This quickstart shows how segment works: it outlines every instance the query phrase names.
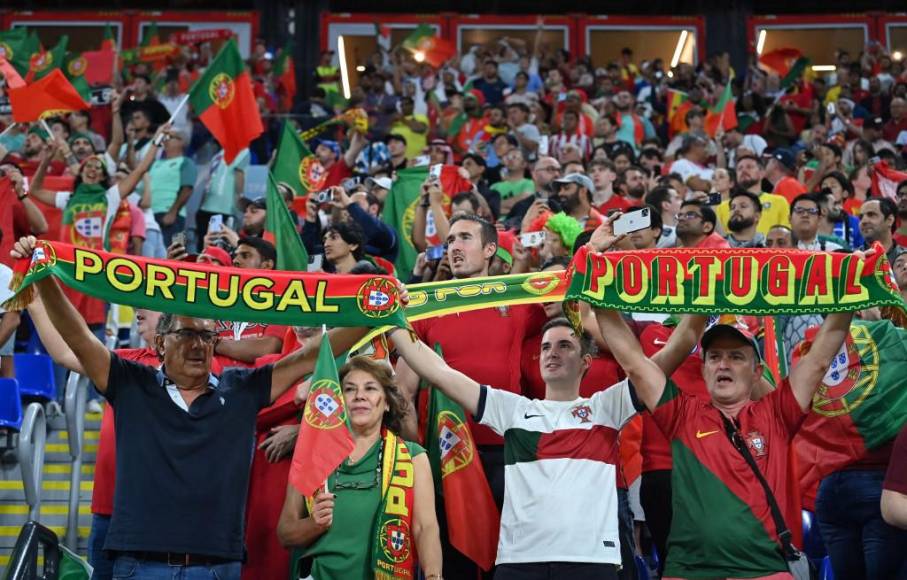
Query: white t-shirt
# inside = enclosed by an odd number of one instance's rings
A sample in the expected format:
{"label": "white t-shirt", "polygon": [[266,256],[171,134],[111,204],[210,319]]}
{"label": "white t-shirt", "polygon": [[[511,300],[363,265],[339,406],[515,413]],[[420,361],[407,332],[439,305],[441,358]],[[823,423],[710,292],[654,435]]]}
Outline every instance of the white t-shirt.
{"label": "white t-shirt", "polygon": [[[121,200],[119,189],[116,184],[106,190],[106,195],[107,207],[105,217],[103,223],[97,223],[96,218],[85,218],[73,224],[73,228],[85,237],[102,239],[105,232],[115,217],[119,207]],[[55,205],[58,209],[64,210],[69,202],[73,192],[60,191],[56,192]]]}
{"label": "white t-shirt", "polygon": [[618,437],[619,429],[636,414],[628,381],[624,380],[586,399],[581,398],[571,401],[532,400],[510,392],[483,386],[476,419],[504,437],[507,462],[505,469],[505,493],[496,563],[569,562],[619,564],[621,560],[617,512],[616,464],[619,452]]}
{"label": "white t-shirt", "polygon": [[13,291],[9,289],[13,273],[11,268],[10,268],[4,264],[0,264],[0,314],[7,312],[1,307],[4,302],[13,296]]}
{"label": "white t-shirt", "polygon": [[714,170],[699,165],[687,159],[683,158],[674,161],[670,168],[670,172],[679,174],[685,183],[692,177],[698,177],[706,181],[712,181]]}

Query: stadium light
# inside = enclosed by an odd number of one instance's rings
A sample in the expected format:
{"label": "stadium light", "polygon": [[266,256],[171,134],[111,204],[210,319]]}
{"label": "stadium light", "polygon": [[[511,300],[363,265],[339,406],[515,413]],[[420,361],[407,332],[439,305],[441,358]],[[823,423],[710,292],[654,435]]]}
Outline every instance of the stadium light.
{"label": "stadium light", "polygon": [[362,71],[363,73],[366,69],[366,67],[362,65],[358,65],[356,68],[356,71],[361,73]]}
{"label": "stadium light", "polygon": [[346,59],[344,38],[341,34],[338,38],[338,53],[340,65],[342,86],[345,100],[351,98],[351,92]]}
{"label": "stadium light", "polygon": [[416,51],[415,51],[413,56],[415,61],[420,63],[424,61],[425,59],[425,53],[422,51],[418,50]]}
{"label": "stadium light", "polygon": [[810,68],[815,72],[832,72],[836,71],[837,66],[833,65],[814,65]]}
{"label": "stadium light", "polygon": [[894,51],[892,54],[892,58],[897,61],[901,61],[903,58],[903,53],[900,51]]}
{"label": "stadium light", "polygon": [[676,67],[678,64],[689,33],[687,30],[682,30],[679,37],[673,56],[671,63],[672,68]]}
{"label": "stadium light", "polygon": [[756,48],[757,55],[761,55],[763,51],[764,46],[767,34],[767,29],[761,29],[758,36]]}

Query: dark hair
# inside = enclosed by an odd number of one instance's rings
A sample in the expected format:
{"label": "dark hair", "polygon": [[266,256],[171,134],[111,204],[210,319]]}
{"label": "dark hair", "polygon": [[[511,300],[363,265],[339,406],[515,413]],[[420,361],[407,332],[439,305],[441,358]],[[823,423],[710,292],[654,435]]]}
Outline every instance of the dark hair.
{"label": "dark hair", "polygon": [[834,171],[827,173],[821,178],[820,183],[825,180],[831,178],[838,182],[842,188],[846,193],[846,197],[852,197],[854,194],[854,189],[850,180],[842,173],[838,171]]}
{"label": "dark hair", "polygon": [[688,200],[683,202],[681,207],[692,206],[696,207],[700,210],[702,217],[704,223],[710,223],[713,227],[713,232],[717,223],[717,217],[713,209],[703,202],[694,200]]}
{"label": "dark hair", "polygon": [[760,168],[764,168],[764,162],[758,157],[754,155],[743,155],[736,158],[735,165],[742,161],[746,159],[753,160]]}
{"label": "dark hair", "polygon": [[271,260],[275,268],[277,263],[277,252],[275,246],[261,237],[249,236],[245,236],[238,239],[237,247],[241,245],[246,245],[256,250],[263,260]]}
{"label": "dark hair", "polygon": [[762,211],[762,205],[759,196],[740,187],[735,187],[730,190],[729,201],[733,201],[736,197],[748,197],[753,204],[756,212],[761,213]]}
{"label": "dark hair", "polygon": [[508,109],[512,108],[516,108],[522,111],[528,115],[530,112],[529,106],[522,102],[514,102],[507,105]]}
{"label": "dark hair", "polygon": [[342,388],[343,381],[348,374],[353,371],[362,371],[372,376],[383,388],[388,409],[384,414],[381,425],[398,435],[402,427],[403,420],[408,411],[408,403],[394,382],[393,370],[387,362],[376,360],[364,355],[353,357],[340,368],[338,374]]}
{"label": "dark hair", "polygon": [[593,159],[588,166],[590,170],[594,167],[603,167],[609,170],[613,173],[617,173],[614,163],[612,161],[605,159]]}
{"label": "dark hair", "polygon": [[553,328],[564,327],[574,331],[576,337],[579,343],[581,356],[590,355],[594,356],[597,352],[593,338],[587,331],[583,330],[577,335],[572,324],[564,317],[557,317],[546,322],[542,328],[542,337],[549,330]]}
{"label": "dark hair", "polygon": [[133,79],[135,80],[140,79],[145,80],[146,84],[150,85],[152,84],[150,76],[146,74],[142,73],[137,73],[139,74],[133,74]]}
{"label": "dark hair", "polygon": [[810,193],[804,193],[795,197],[791,202],[790,207],[790,211],[791,215],[792,215],[798,203],[805,201],[815,203],[817,208],[821,208],[822,206],[820,198],[816,194]]}
{"label": "dark hair", "polygon": [[841,147],[834,143],[830,142],[825,142],[820,145],[829,149],[833,151],[834,156],[839,158],[842,157],[842,151]]}
{"label": "dark hair", "polygon": [[477,164],[483,167],[487,167],[487,161],[481,156],[477,154],[473,153],[468,153],[462,157],[460,165],[462,166],[463,162],[467,159],[471,159]]}
{"label": "dark hair", "polygon": [[670,194],[673,188],[662,185],[658,185],[644,197],[644,203],[654,208],[656,213],[661,213],[661,204],[670,201]]}
{"label": "dark hair", "polygon": [[456,194],[451,200],[451,204],[459,204],[465,201],[469,203],[472,209],[472,213],[476,214],[481,206],[480,202],[476,194],[471,191],[466,191]]}
{"label": "dark hair", "polygon": [[582,231],[577,237],[574,242],[571,254],[575,255],[581,247],[587,244],[590,240],[593,232],[591,231]]}
{"label": "dark hair", "polygon": [[355,275],[387,275],[388,273],[385,269],[367,260],[361,260],[354,265],[348,274]]}
{"label": "dark hair", "polygon": [[106,188],[109,187],[110,179],[110,175],[107,166],[107,164],[104,159],[97,155],[92,155],[85,159],[79,167],[78,173],[74,180],[73,189],[74,193],[78,187],[83,183],[82,174],[85,162],[91,159],[94,159],[100,162],[103,174],[103,178],[99,184]]}
{"label": "dark hair", "polygon": [[352,251],[353,256],[357,261],[363,258],[364,252],[365,235],[361,227],[358,223],[351,221],[339,221],[328,226],[324,232],[324,237],[333,232],[340,236],[343,241],[350,245],[357,245],[356,249]]}
{"label": "dark hair", "polygon": [[[645,207],[649,210],[650,218],[650,225],[649,229],[657,229],[661,232],[664,227],[663,221],[660,210],[650,204]],[[639,211],[643,209],[642,207],[629,209],[626,213],[630,213],[635,211]]]}
{"label": "dark hair", "polygon": [[560,266],[564,268],[568,267],[570,263],[570,259],[565,256],[552,256],[543,262],[539,268],[540,271],[542,271],[553,266]]}
{"label": "dark hair", "polygon": [[480,227],[480,239],[483,246],[490,244],[498,245],[498,232],[494,225],[478,215],[472,214],[460,214],[453,217],[449,223],[451,229],[455,223],[462,221],[466,221],[478,224]]}

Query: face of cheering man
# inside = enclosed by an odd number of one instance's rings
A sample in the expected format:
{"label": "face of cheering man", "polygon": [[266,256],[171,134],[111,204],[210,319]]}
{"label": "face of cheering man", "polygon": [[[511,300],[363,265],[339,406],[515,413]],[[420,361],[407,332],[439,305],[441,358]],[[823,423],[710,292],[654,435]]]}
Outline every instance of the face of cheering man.
{"label": "face of cheering man", "polygon": [[452,274],[456,278],[468,278],[487,275],[489,261],[496,251],[497,245],[493,242],[483,242],[482,235],[482,227],[481,223],[463,219],[451,224],[447,240],[448,248],[447,252]]}
{"label": "face of cheering man", "polygon": [[591,355],[584,353],[580,340],[569,325],[551,327],[543,334],[542,339],[539,360],[541,375],[546,384],[546,398],[570,400],[578,395],[580,381],[591,365]]}
{"label": "face of cheering man", "polygon": [[762,366],[753,347],[742,339],[729,334],[716,337],[703,354],[703,375],[708,390],[713,400],[720,405],[734,405],[750,399],[753,388],[762,375]]}
{"label": "face of cheering man", "polygon": [[155,346],[169,377],[181,384],[180,380],[192,382],[202,382],[209,375],[215,345],[218,338],[213,320],[177,316],[173,316],[168,328],[162,329],[155,338]]}

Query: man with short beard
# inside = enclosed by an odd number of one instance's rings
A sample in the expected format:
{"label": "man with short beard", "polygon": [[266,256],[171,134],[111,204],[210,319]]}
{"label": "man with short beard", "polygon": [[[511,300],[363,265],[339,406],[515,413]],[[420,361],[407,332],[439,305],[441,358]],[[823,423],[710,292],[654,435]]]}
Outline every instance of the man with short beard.
{"label": "man with short beard", "polygon": [[585,231],[593,231],[602,222],[602,215],[591,206],[594,187],[591,179],[584,174],[576,173],[570,173],[559,179],[555,180],[556,196],[564,212],[578,221]]}
{"label": "man with short beard", "polygon": [[[24,145],[21,153],[11,153],[7,156],[8,150],[0,144],[0,158],[17,166],[23,175],[29,178],[33,177],[41,161],[41,153],[48,136],[46,132],[35,124],[27,132]],[[46,175],[58,176],[63,174],[66,169],[66,164],[55,159],[50,161],[46,171]]]}
{"label": "man with short beard", "polygon": [[756,227],[761,216],[761,206],[758,196],[747,191],[737,188],[732,191],[729,202],[731,214],[728,224],[729,233],[726,237],[729,245],[734,248],[760,248],[765,246],[765,235],[757,231]]}
{"label": "man with short beard", "polygon": [[685,201],[677,217],[678,219],[676,232],[680,247],[689,248],[728,248],[729,246],[726,240],[716,233],[716,215],[710,206],[696,201]]}
{"label": "man with short beard", "polygon": [[862,203],[860,215],[860,229],[865,241],[864,249],[869,249],[874,242],[878,241],[886,252],[889,263],[893,263],[899,247],[893,240],[894,225],[896,221],[897,205],[891,200],[885,197],[868,199]]}
{"label": "man with short beard", "polygon": [[[765,173],[761,162],[757,157],[747,155],[738,157],[736,165],[737,182],[740,187],[758,196],[762,206],[762,213],[756,230],[764,235],[775,225],[790,226],[790,213],[788,201],[782,196],[764,192],[761,185]],[[714,207],[720,225],[726,232],[730,214],[729,199]]]}
{"label": "man with short beard", "polygon": [[645,173],[639,166],[631,166],[619,174],[614,186],[624,198],[633,206],[640,206],[644,205],[644,198],[648,191],[648,186]]}

